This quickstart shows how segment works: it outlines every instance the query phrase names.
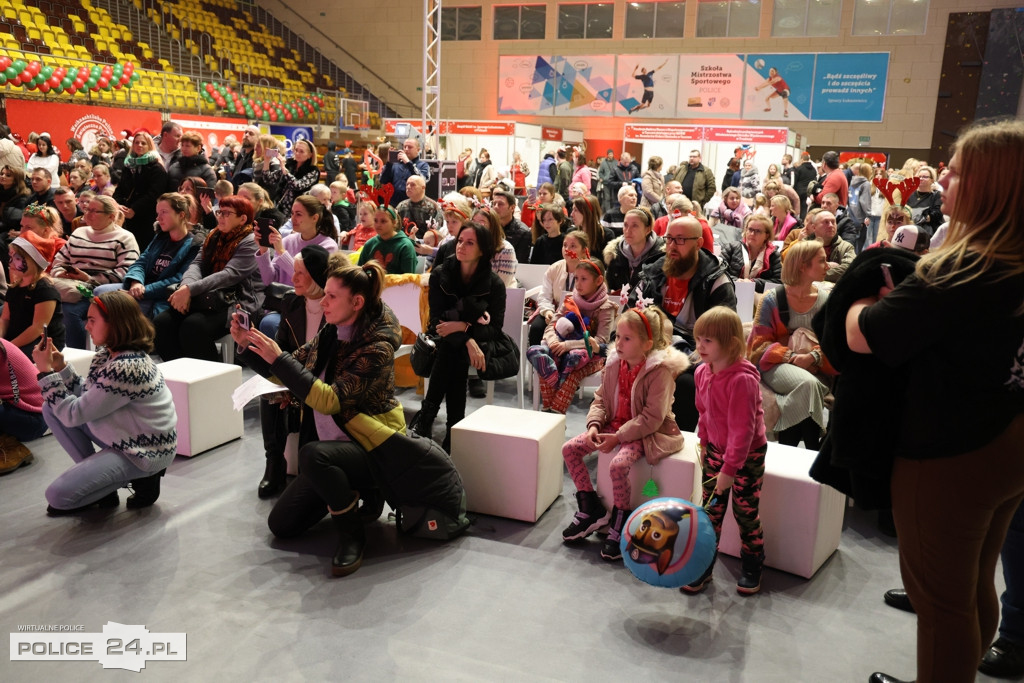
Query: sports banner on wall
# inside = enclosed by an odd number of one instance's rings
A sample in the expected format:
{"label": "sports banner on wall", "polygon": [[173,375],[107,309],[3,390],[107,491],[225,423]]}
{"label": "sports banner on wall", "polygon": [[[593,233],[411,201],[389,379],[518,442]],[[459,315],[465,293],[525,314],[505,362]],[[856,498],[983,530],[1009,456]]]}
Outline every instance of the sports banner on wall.
{"label": "sports banner on wall", "polygon": [[619,55],[617,62],[615,104],[615,115],[627,115],[638,118],[670,118],[675,116],[677,84],[679,76],[677,55],[654,56],[648,55]]}
{"label": "sports banner on wall", "polygon": [[12,131],[21,134],[25,140],[31,132],[49,133],[54,145],[60,152],[63,160],[70,158],[70,151],[64,143],[69,137],[77,138],[86,150],[91,150],[99,137],[122,139],[126,131],[134,132],[142,128],[154,135],[158,135],[162,124],[160,112],[133,109],[6,98],[7,122]]}
{"label": "sports banner on wall", "polygon": [[584,55],[569,57],[553,57],[552,63],[556,76],[554,115],[612,116],[613,112],[613,97],[615,78],[615,57],[606,55]]}
{"label": "sports banner on wall", "polygon": [[888,73],[889,53],[858,53],[682,54],[599,56],[503,56],[499,58],[499,114],[512,115],[609,116],[698,119],[717,118],[782,121],[882,121]]}
{"label": "sports banner on wall", "polygon": [[848,53],[844,54],[817,54],[811,119],[821,121],[849,121],[882,122],[883,116],[889,57],[888,53]]}
{"label": "sports banner on wall", "polygon": [[556,77],[555,71],[551,64],[551,56],[503,56],[499,58],[499,66],[498,109],[500,114],[517,114],[550,115],[554,105]]}
{"label": "sports banner on wall", "polygon": [[677,118],[740,118],[743,100],[742,91],[744,68],[743,56],[734,54],[704,55],[687,54],[679,57],[679,76],[677,96]]}
{"label": "sports banner on wall", "polygon": [[810,116],[815,64],[815,54],[747,54],[746,59],[746,73],[744,111],[744,118],[756,120],[778,120],[801,121],[808,120]]}

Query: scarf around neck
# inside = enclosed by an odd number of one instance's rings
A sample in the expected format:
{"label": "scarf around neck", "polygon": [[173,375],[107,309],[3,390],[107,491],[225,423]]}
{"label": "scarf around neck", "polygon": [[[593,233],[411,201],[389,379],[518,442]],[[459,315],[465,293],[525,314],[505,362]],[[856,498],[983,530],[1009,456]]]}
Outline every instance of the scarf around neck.
{"label": "scarf around neck", "polygon": [[571,296],[582,314],[587,317],[593,317],[593,313],[607,301],[608,297],[608,292],[606,284],[602,283],[596,291],[588,298],[584,297],[574,286]]}
{"label": "scarf around neck", "polygon": [[132,168],[146,166],[154,163],[157,159],[157,153],[152,150],[140,156],[136,156],[130,153],[125,159],[124,163],[126,168]]}
{"label": "scarf around neck", "polygon": [[203,260],[201,266],[201,272],[204,277],[222,270],[230,260],[240,242],[248,235],[252,233],[252,225],[245,224],[226,234],[218,229],[211,230],[203,246]]}

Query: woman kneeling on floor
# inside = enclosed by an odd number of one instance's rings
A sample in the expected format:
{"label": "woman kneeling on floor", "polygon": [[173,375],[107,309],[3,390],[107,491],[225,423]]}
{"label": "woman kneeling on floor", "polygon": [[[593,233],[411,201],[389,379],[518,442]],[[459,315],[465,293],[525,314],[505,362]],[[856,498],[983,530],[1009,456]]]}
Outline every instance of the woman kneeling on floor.
{"label": "woman kneeling on floor", "polygon": [[[243,329],[237,316],[231,322],[231,336],[242,349],[245,363],[264,376],[274,375],[290,392],[294,401],[302,406],[298,478],[290,484],[272,510],[268,522],[275,536],[285,538],[301,535],[329,513],[338,533],[338,546],[332,561],[333,576],[349,575],[361,566],[365,539],[362,511],[373,510],[367,517],[379,516],[383,505],[366,451],[343,431],[343,426],[362,412],[395,431],[405,431],[403,409],[394,396],[394,354],[401,344],[401,328],[394,313],[381,300],[385,270],[373,260],[359,267],[349,264],[341,253],[331,256],[321,307],[327,323],[314,338],[291,354],[283,353],[276,342],[255,329]],[[357,505],[361,497],[365,502],[361,511]]]}
{"label": "woman kneeling on floor", "polygon": [[139,508],[152,505],[160,495],[160,478],[177,453],[177,418],[172,396],[158,367],[147,354],[153,349],[154,325],[143,315],[137,302],[125,291],[114,291],[93,298],[87,312],[86,329],[98,350],[84,379],[74,371],[48,337],[32,351],[44,400],[43,417],[54,435],[76,464],[61,475],[47,488],[48,512],[52,517],[77,512],[97,504],[104,509],[118,506],[117,489],[131,484],[135,493],[127,499],[127,508]]}

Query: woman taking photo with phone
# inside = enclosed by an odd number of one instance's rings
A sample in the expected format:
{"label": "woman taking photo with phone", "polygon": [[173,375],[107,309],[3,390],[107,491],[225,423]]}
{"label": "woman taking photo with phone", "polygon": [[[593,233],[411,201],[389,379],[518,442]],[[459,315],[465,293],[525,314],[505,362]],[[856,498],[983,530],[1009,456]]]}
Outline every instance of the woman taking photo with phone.
{"label": "woman taking photo with phone", "polygon": [[125,292],[115,291],[94,298],[89,307],[86,326],[97,349],[86,378],[80,377],[51,342],[32,350],[44,401],[43,416],[57,440],[76,463],[47,487],[48,515],[57,516],[76,513],[94,506],[111,509],[119,504],[117,489],[131,484],[135,492],[127,501],[128,508],[150,507],[160,495],[160,478],[175,456],[177,445],[177,418],[172,397],[160,371],[148,354],[152,349],[154,330],[152,324],[141,312],[136,301]]}
{"label": "woman taking photo with phone", "polygon": [[276,206],[283,213],[290,213],[295,198],[308,192],[320,180],[316,149],[309,140],[299,140],[293,144],[293,166],[290,170],[279,163],[276,166],[271,162],[279,157],[272,148],[267,150],[261,164],[254,167],[254,180],[265,188],[273,188],[280,193]]}
{"label": "woman taking photo with phone", "polygon": [[[256,223],[256,237],[258,248],[256,260],[264,287],[274,283],[293,285],[294,257],[308,246],[320,246],[329,253],[337,251],[338,245],[333,215],[317,198],[307,194],[296,198],[291,211],[292,232],[283,238],[278,230],[267,223]],[[268,312],[260,322],[260,330],[269,337],[275,337],[282,316],[276,312]]]}
{"label": "woman taking photo with phone", "polygon": [[140,308],[146,316],[152,319],[169,308],[168,297],[181,280],[184,273],[194,260],[202,242],[202,235],[192,233],[188,217],[192,201],[190,197],[176,193],[167,193],[159,197],[156,206],[156,218],[160,231],[139,258],[128,270],[122,283],[103,285],[94,289],[94,295],[124,289],[139,303]]}
{"label": "woman taking photo with phone", "polygon": [[272,510],[267,524],[276,537],[289,538],[303,534],[329,513],[339,541],[332,562],[332,576],[345,576],[357,570],[362,562],[366,536],[357,502],[370,498],[377,488],[365,448],[350,440],[343,427],[360,413],[395,430],[405,429],[402,408],[394,396],[394,353],[401,343],[401,328],[393,312],[381,300],[384,272],[379,263],[371,262],[359,267],[352,265],[340,253],[331,258],[321,306],[327,323],[309,342],[286,354],[276,342],[254,329],[245,330],[235,318],[231,325],[232,338],[244,349],[243,358],[255,371],[265,376],[274,376],[289,392],[291,402],[302,410],[298,478],[289,485]]}

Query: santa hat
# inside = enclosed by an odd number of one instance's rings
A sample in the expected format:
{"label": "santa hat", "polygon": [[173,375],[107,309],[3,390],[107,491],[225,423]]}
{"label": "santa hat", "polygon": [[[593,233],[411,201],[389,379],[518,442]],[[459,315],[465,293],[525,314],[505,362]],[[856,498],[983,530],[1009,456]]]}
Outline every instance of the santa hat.
{"label": "santa hat", "polygon": [[48,268],[56,253],[57,249],[55,242],[52,238],[44,238],[29,230],[24,230],[21,235],[13,240],[12,244],[21,248],[38,266],[42,270]]}

